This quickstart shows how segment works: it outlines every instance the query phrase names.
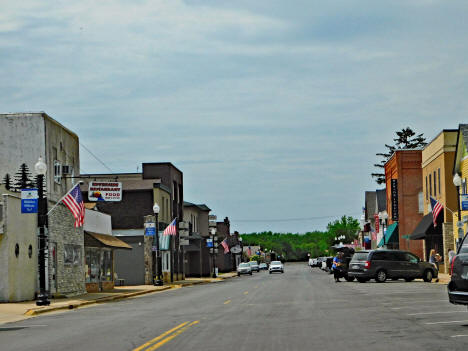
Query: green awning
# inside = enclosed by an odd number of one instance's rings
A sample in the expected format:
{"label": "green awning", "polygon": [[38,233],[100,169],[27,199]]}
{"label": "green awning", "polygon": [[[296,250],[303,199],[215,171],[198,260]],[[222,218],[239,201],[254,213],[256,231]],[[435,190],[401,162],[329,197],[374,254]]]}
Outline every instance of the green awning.
{"label": "green awning", "polygon": [[[385,238],[385,244],[391,243],[398,242],[398,222],[396,222],[392,224],[386,229]],[[379,242],[378,247],[382,247],[384,244],[384,239],[383,239]]]}

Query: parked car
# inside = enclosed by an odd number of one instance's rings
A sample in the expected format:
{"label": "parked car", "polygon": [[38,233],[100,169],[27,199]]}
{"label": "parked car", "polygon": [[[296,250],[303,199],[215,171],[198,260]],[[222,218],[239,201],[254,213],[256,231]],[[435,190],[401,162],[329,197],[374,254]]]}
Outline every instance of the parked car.
{"label": "parked car", "polygon": [[260,270],[259,265],[257,261],[250,261],[249,263],[251,267],[251,270],[254,271],[259,272]]}
{"label": "parked car", "polygon": [[271,274],[274,272],[279,272],[284,273],[284,267],[281,261],[273,261],[270,263],[269,270],[269,274]]}
{"label": "parked car", "polygon": [[262,270],[268,270],[268,265],[265,263],[260,263],[259,265],[259,269]]}
{"label": "parked car", "polygon": [[448,285],[448,289],[449,301],[453,304],[457,304],[468,305],[468,241],[465,236],[464,241],[459,250],[456,256],[452,259],[451,266],[451,280]]}
{"label": "parked car", "polygon": [[408,282],[417,278],[421,278],[428,283],[438,276],[438,271],[434,264],[427,262],[421,261],[419,257],[409,252],[398,250],[389,250],[377,249],[379,250],[359,251],[354,254],[349,264],[348,276],[354,277],[361,283],[374,279],[378,282],[384,282],[389,278],[396,280],[397,279],[403,278]]}
{"label": "parked car", "polygon": [[247,274],[252,275],[252,271],[251,266],[249,263],[240,263],[237,269],[237,275],[239,276],[243,274]]}

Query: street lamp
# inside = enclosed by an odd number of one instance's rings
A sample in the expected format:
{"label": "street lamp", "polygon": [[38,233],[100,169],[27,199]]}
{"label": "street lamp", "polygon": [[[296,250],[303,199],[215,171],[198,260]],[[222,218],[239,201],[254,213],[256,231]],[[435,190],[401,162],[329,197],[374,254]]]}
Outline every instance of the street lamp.
{"label": "street lamp", "polygon": [[155,286],[161,286],[163,285],[161,268],[162,264],[162,263],[159,244],[158,221],[158,215],[160,211],[160,209],[159,205],[155,202],[153,207],[153,211],[155,215],[155,234],[154,238],[156,250],[157,272],[157,280],[153,270],[153,282]]}
{"label": "street lamp", "polygon": [[461,242],[463,238],[463,229],[459,227],[458,228],[458,223],[461,223],[461,217],[460,196],[460,188],[462,184],[462,180],[459,174],[455,173],[453,177],[453,184],[456,186],[457,190],[457,199],[458,221],[457,225],[458,229],[458,234],[457,245],[458,247]]}
{"label": "street lamp", "polygon": [[216,278],[216,266],[215,268],[216,263],[215,250],[216,250],[215,246],[215,242],[217,239],[216,235],[215,237],[216,231],[216,229],[215,228],[211,228],[210,231],[212,243],[212,260],[213,270],[212,277],[215,278]]}
{"label": "street lamp", "polygon": [[48,293],[46,289],[46,269],[47,247],[46,226],[47,228],[47,199],[44,195],[44,177],[47,171],[47,166],[40,156],[35,166],[35,170],[37,174],[38,202],[38,217],[39,239],[39,253],[38,257],[39,263],[39,279],[40,291],[36,303],[37,306],[47,306],[51,304],[48,298]]}

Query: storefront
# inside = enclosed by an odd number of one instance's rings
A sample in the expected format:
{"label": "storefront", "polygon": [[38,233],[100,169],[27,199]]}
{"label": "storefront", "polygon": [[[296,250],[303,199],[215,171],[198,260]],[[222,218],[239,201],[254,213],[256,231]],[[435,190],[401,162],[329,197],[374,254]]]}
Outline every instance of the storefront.
{"label": "storefront", "polygon": [[114,263],[114,249],[132,249],[129,245],[117,238],[107,234],[101,234],[85,231],[85,276],[86,288],[88,292],[94,292],[112,290],[115,286]]}

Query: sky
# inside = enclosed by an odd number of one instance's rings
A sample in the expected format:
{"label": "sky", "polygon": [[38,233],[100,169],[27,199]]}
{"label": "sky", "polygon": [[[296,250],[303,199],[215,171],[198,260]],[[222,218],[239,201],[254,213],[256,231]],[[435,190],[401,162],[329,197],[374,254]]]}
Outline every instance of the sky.
{"label": "sky", "polygon": [[364,192],[380,188],[370,176],[380,159],[374,154],[385,151],[384,143],[391,144],[396,131],[408,126],[432,140],[442,129],[450,129],[467,122],[468,48],[466,44],[468,1],[407,0],[279,1],[167,0],[137,1],[0,1],[0,112],[44,111],[80,136],[81,173],[108,173],[107,169],[84,148],[89,149],[114,172],[137,172],[143,162],[171,162],[184,173],[184,197],[186,201],[207,204],[219,218],[230,217],[232,231],[255,232],[266,230],[299,233],[325,229],[328,223],[345,214],[359,218],[364,202]]}

